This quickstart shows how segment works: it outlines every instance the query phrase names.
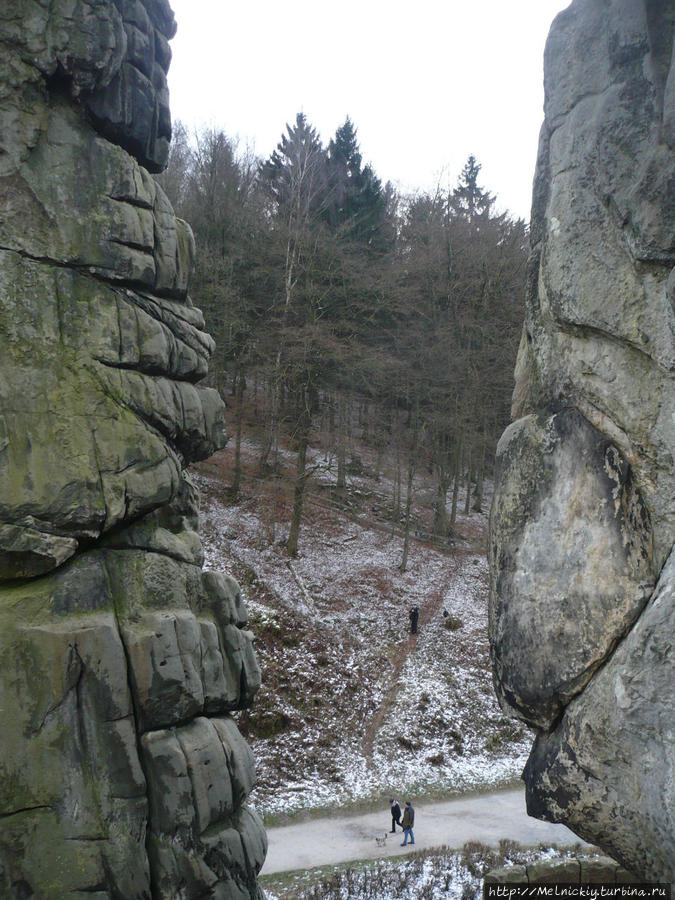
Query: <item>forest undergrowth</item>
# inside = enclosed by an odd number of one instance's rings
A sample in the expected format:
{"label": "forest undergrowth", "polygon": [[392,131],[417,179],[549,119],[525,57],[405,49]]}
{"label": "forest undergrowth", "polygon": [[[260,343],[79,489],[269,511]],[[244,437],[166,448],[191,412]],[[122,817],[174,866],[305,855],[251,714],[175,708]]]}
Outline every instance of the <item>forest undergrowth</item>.
{"label": "forest undergrowth", "polygon": [[278,875],[262,876],[261,882],[268,900],[481,900],[483,878],[486,872],[499,866],[525,864],[554,857],[577,856],[587,853],[578,845],[566,848],[552,847],[543,844],[535,848],[524,848],[512,841],[502,840],[498,847],[491,847],[476,841],[467,842],[459,852],[445,847],[416,853],[403,859],[381,860],[347,864]]}

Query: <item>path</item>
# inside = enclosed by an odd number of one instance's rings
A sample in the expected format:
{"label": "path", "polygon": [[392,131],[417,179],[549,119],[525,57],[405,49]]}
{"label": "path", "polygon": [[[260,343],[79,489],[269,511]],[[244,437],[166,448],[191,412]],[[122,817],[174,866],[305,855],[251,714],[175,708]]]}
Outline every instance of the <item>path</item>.
{"label": "path", "polygon": [[[563,825],[555,825],[528,817],[525,808],[524,789],[517,788],[416,806],[415,850],[446,846],[458,850],[467,841],[474,840],[494,846],[504,837],[527,846],[545,842],[555,843],[561,846],[583,842]],[[268,829],[269,848],[262,875],[329,865],[360,859],[388,858],[402,856],[414,849],[401,847],[401,833],[388,834],[384,847],[377,844],[376,837],[381,838],[390,828],[391,818],[387,807],[378,812],[344,817],[334,816]]]}
{"label": "path", "polygon": [[375,738],[392,706],[399,687],[398,682],[400,674],[411,652],[416,648],[419,631],[428,624],[434,614],[442,605],[444,601],[444,592],[439,591],[437,597],[428,599],[420,605],[420,612],[418,624],[418,632],[414,634],[408,633],[405,639],[395,646],[392,664],[392,669],[380,703],[364,730],[362,745],[362,752],[367,762],[371,765]]}
{"label": "path", "polygon": [[[393,704],[398,688],[398,681],[400,673],[411,651],[415,648],[417,641],[417,634],[408,633],[406,638],[394,647],[392,669],[383,692],[382,699],[365,728],[362,744],[362,751],[367,763],[371,765],[375,738]],[[431,613],[425,614],[427,610],[423,606],[420,611],[420,621],[418,627],[423,625],[431,617]]]}

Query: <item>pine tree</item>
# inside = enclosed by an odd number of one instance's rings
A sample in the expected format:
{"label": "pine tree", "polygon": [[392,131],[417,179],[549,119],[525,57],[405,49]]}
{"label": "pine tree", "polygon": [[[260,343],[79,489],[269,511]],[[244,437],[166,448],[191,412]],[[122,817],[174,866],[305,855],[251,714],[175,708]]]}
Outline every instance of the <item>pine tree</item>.
{"label": "pine tree", "polygon": [[475,225],[479,219],[489,217],[496,197],[478,185],[478,177],[482,167],[473,155],[470,155],[459,177],[457,188],[453,189],[450,205],[455,215],[464,218],[471,225]]}
{"label": "pine tree", "polygon": [[304,223],[321,212],[326,202],[326,155],[317,132],[308,122],[304,113],[298,112],[294,125],[286,124],[287,133],[283,135],[275,150],[260,168],[261,180],[273,202],[277,213],[291,222]]}
{"label": "pine tree", "polygon": [[381,182],[370,165],[362,166],[362,157],[357,139],[357,130],[348,116],[343,125],[338,128],[334,137],[329,143],[327,165],[329,192],[327,205],[324,217],[330,228],[344,239],[374,249],[383,248],[385,241],[387,214],[387,197],[383,190]]}
{"label": "pine tree", "polygon": [[360,189],[361,165],[362,159],[356,137],[356,129],[348,116],[343,125],[338,128],[334,138],[330,141],[328,149],[328,180],[330,192],[325,218],[332,230],[337,231],[346,226],[352,229],[358,209],[358,196]]}
{"label": "pine tree", "polygon": [[324,323],[323,307],[326,284],[325,250],[322,232],[327,193],[326,154],[316,131],[308,123],[303,113],[298,113],[294,126],[287,125],[287,131],[268,160],[260,168],[261,181],[272,202],[272,224],[278,239],[281,286],[281,303],[277,304],[275,320],[276,339],[270,379],[271,399],[268,433],[261,458],[261,469],[266,467],[268,455],[276,444],[282,416],[282,398],[286,398],[287,421],[297,449],[293,510],[286,550],[291,557],[297,554],[299,533],[308,478],[307,451],[313,420],[317,410],[318,388],[328,356],[323,350],[331,341]]}

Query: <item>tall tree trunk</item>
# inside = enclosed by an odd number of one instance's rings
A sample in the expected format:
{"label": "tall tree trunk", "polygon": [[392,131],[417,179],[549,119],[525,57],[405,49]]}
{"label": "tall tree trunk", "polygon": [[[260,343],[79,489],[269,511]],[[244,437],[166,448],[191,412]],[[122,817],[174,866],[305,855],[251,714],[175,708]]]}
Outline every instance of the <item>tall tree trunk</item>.
{"label": "tall tree trunk", "polygon": [[329,398],[329,401],[327,405],[328,415],[328,428],[329,434],[332,438],[335,434],[336,424],[335,412],[336,406],[336,402],[339,403],[339,400],[334,401],[334,398]]}
{"label": "tall tree trunk", "polygon": [[447,499],[447,494],[452,478],[448,463],[448,435],[438,435],[436,442],[436,465],[438,476],[432,533],[437,537],[446,538],[448,527],[448,521],[446,505]]}
{"label": "tall tree trunk", "polygon": [[481,448],[481,453],[478,466],[476,488],[474,496],[475,500],[474,501],[473,510],[476,512],[481,512],[482,507],[483,495],[484,471],[485,455],[485,441],[483,441]]}
{"label": "tall tree trunk", "polygon": [[341,393],[338,402],[338,419],[337,442],[337,480],[336,487],[338,492],[343,496],[346,489],[346,436],[345,432],[346,428],[346,422],[345,401],[344,397]]}
{"label": "tall tree trunk", "polygon": [[374,478],[376,482],[379,482],[381,475],[383,465],[384,449],[386,445],[385,431],[383,423],[378,417],[374,439],[377,452],[375,466]]}
{"label": "tall tree trunk", "polygon": [[392,534],[395,534],[396,523],[400,521],[401,509],[401,473],[400,450],[397,446],[396,460],[393,487],[393,500],[392,523]]}
{"label": "tall tree trunk", "polygon": [[469,449],[467,456],[467,473],[466,492],[464,510],[464,515],[468,517],[470,510],[472,477],[473,473],[472,471],[471,450]]}
{"label": "tall tree trunk", "polygon": [[297,446],[296,475],[295,479],[293,509],[289,533],[286,546],[287,553],[291,557],[296,557],[298,552],[298,541],[302,517],[308,476],[306,463],[307,451],[309,440],[311,424],[311,413],[308,398],[304,397],[303,405],[298,419],[297,434]]}
{"label": "tall tree trunk", "polygon": [[235,449],[233,479],[230,491],[232,498],[236,500],[239,496],[241,481],[242,470],[241,463],[241,448],[243,413],[243,400],[246,384],[243,367],[240,365],[236,384],[235,407]]}
{"label": "tall tree trunk", "polygon": [[[273,372],[271,380],[272,384],[272,399],[269,423],[269,428],[260,458],[260,473],[264,475],[268,465],[269,455],[273,449],[277,452],[278,448],[278,439],[279,423],[282,407],[284,385],[282,381],[282,360],[284,349],[284,342],[282,337],[277,347]],[[291,213],[291,219],[289,223],[289,233],[286,243],[286,250],[284,274],[284,305],[282,313],[280,330],[282,334],[287,321],[292,302],[295,283],[295,275],[298,251],[297,239],[292,232],[292,227],[293,218]]]}
{"label": "tall tree trunk", "polygon": [[278,386],[274,377],[269,387],[270,400],[264,438],[259,459],[259,473],[264,476],[267,472],[269,456],[276,445],[278,438],[279,403]]}
{"label": "tall tree trunk", "polygon": [[215,388],[223,399],[225,398],[226,390],[226,373],[223,366],[220,361],[218,352],[213,354],[209,366],[211,370]]}
{"label": "tall tree trunk", "polygon": [[439,472],[434,510],[434,516],[432,528],[432,532],[434,536],[441,538],[446,536],[448,527],[448,521],[446,505],[447,499],[447,493],[450,481],[446,472]]}
{"label": "tall tree trunk", "polygon": [[401,572],[405,572],[407,567],[410,539],[410,524],[414,485],[414,475],[417,467],[418,441],[417,421],[415,421],[413,439],[408,462],[405,509],[404,518],[404,542],[402,558],[399,568]]}
{"label": "tall tree trunk", "polygon": [[377,447],[377,452],[375,465],[374,480],[378,483],[380,479],[383,461],[384,443],[378,440]]}
{"label": "tall tree trunk", "polygon": [[409,551],[410,537],[410,516],[412,504],[413,490],[413,484],[415,468],[415,464],[413,454],[411,453],[408,466],[407,484],[405,508],[404,519],[404,542],[401,562],[399,567],[401,572],[406,572]]}
{"label": "tall tree trunk", "polygon": [[453,526],[456,522],[458,498],[461,469],[461,463],[463,448],[463,434],[460,433],[456,446],[455,454],[454,477],[450,525]]}
{"label": "tall tree trunk", "polygon": [[333,403],[332,397],[326,393],[321,410],[321,420],[320,429],[323,436],[322,440],[323,446],[323,453],[324,463],[328,465],[332,457],[333,448],[332,444],[331,417],[331,410]]}
{"label": "tall tree trunk", "polygon": [[361,409],[362,440],[364,444],[367,444],[369,440],[370,430],[370,418],[368,414],[369,410],[367,401],[362,404]]}

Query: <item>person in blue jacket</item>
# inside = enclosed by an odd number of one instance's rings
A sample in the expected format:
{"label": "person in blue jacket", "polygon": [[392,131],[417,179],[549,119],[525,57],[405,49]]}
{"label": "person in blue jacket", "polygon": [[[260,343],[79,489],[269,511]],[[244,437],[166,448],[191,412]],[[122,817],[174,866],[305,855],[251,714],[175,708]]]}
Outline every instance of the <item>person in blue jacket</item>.
{"label": "person in blue jacket", "polygon": [[409,801],[406,801],[403,815],[402,824],[404,835],[404,840],[400,846],[406,846],[409,836],[411,844],[415,844],[413,829],[415,814],[414,809]]}

